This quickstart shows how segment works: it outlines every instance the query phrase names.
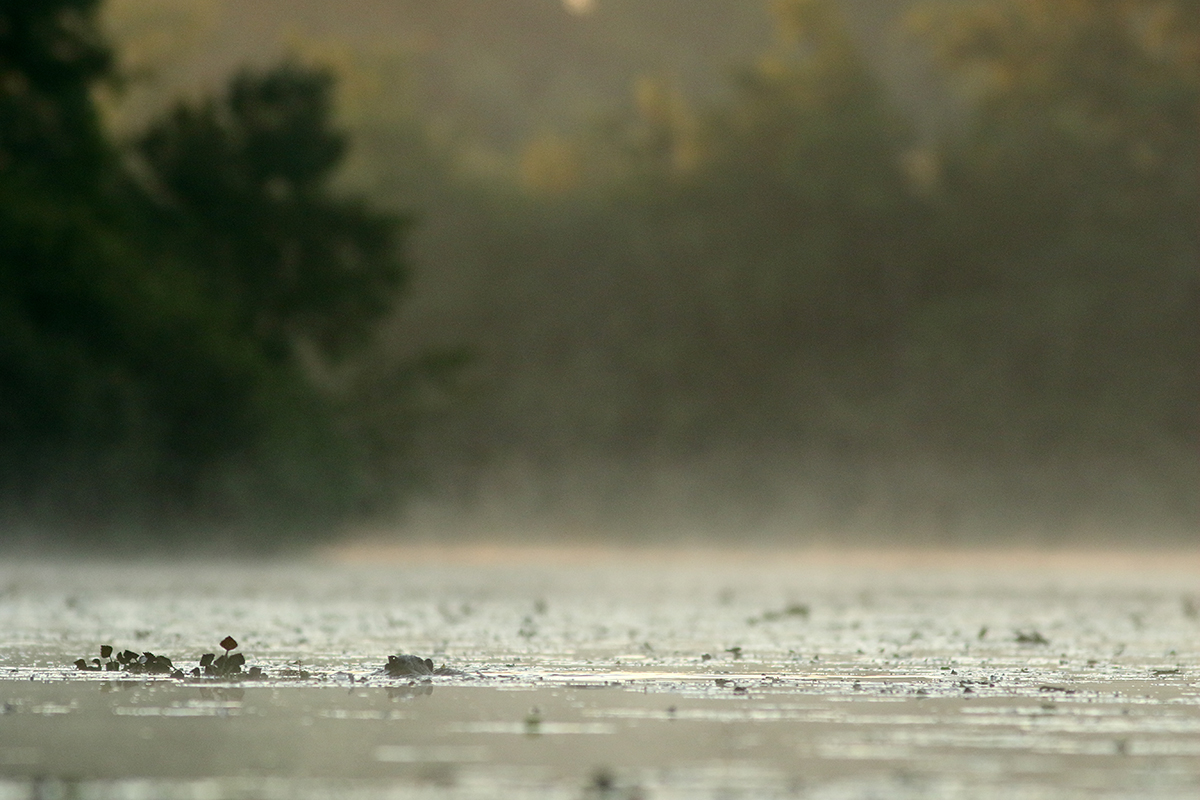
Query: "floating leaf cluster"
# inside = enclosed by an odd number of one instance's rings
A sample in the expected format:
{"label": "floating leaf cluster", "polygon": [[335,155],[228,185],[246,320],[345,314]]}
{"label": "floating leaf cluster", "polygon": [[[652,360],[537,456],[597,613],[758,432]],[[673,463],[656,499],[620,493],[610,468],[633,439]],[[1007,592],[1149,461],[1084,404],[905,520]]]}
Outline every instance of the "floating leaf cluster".
{"label": "floating leaf cluster", "polygon": [[101,645],[100,650],[100,658],[78,659],[74,663],[79,670],[92,671],[122,671],[138,674],[170,674],[176,677],[183,677],[183,672],[175,667],[170,658],[147,651],[140,654],[130,650],[125,650],[115,654],[112,645]]}
{"label": "floating leaf cluster", "polygon": [[231,636],[227,636],[219,644],[225,652],[219,656],[214,653],[206,653],[201,656],[198,666],[187,672],[175,666],[170,658],[147,651],[139,654],[129,649],[114,654],[114,648],[108,644],[100,646],[100,658],[85,659],[81,658],[73,662],[78,669],[84,671],[118,671],[135,674],[158,674],[180,679],[188,677],[216,677],[221,678],[244,677],[255,679],[263,677],[262,669],[256,666],[243,673],[246,658],[240,653],[233,653],[239,644]]}

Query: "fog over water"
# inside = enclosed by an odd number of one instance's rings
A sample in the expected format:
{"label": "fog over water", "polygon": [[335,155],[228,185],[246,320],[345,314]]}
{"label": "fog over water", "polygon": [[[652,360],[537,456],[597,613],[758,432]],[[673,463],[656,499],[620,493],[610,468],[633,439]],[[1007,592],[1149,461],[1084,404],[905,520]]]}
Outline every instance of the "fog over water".
{"label": "fog over water", "polygon": [[28,0],[0,5],[0,800],[296,800],[695,800],[1181,800],[1200,796],[1200,22],[1192,0],[926,2],[881,0]]}
{"label": "fog over water", "polygon": [[[430,547],[340,549],[297,563],[7,563],[0,566],[0,685],[0,796],[116,798],[432,797],[605,798],[1185,798],[1200,789],[1200,710],[1196,556],[1036,552],[970,555],[885,551],[681,552],[671,549]],[[76,668],[74,660],[95,658],[104,644],[171,657],[181,676]],[[228,634],[257,677],[190,675],[190,670]],[[387,659],[401,653],[430,659],[435,675],[390,674]]]}
{"label": "fog over water", "polygon": [[[304,546],[350,530],[448,538],[467,530],[555,538],[959,545],[1193,542],[1200,519],[1200,232],[1195,19],[1187,2],[1107,4],[689,0],[256,1],[112,0],[80,5],[80,28],[60,22],[73,0],[40,0],[8,21],[27,41],[0,138],[2,265],[15,301],[4,311],[6,396],[0,397],[0,524],[24,545],[59,541],[172,547],[175,541]],[[73,56],[61,79],[42,71],[39,49]]]}

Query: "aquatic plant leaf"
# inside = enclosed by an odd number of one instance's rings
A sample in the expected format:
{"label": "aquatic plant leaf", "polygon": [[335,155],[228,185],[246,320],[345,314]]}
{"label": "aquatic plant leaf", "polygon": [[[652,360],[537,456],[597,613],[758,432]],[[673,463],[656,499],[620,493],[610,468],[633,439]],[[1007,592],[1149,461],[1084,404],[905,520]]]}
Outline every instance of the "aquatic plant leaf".
{"label": "aquatic plant leaf", "polygon": [[220,646],[227,651],[233,650],[238,647],[238,644],[232,636],[227,636],[220,642]]}
{"label": "aquatic plant leaf", "polygon": [[164,656],[153,656],[145,663],[145,668],[147,672],[159,674],[168,674],[174,671],[173,665],[170,659]]}
{"label": "aquatic plant leaf", "polygon": [[[173,678],[182,679],[188,676],[199,677],[203,675],[224,677],[242,675],[246,659],[243,654],[229,652],[237,644],[231,637],[227,637],[221,644],[229,649],[219,657],[212,653],[205,653],[200,658],[198,666],[188,670],[176,667],[171,658],[148,651],[139,654],[130,650],[116,651],[112,645],[102,645],[99,649],[102,656],[107,660],[102,662],[99,658],[81,658],[74,662],[77,669],[89,671],[124,671],[135,674],[158,674],[169,675]],[[256,667],[251,670],[251,677],[263,677],[263,669]],[[432,659],[421,662],[432,673]],[[303,673],[301,677],[307,677],[307,673]]]}

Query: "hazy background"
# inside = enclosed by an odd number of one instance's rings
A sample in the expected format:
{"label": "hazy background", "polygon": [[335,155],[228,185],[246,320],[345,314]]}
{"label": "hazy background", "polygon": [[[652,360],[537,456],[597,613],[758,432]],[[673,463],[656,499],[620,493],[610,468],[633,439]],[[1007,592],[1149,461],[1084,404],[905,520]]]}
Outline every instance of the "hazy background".
{"label": "hazy background", "polygon": [[1188,0],[915,2],[836,0],[344,0],[41,0],[1,12],[0,259],[8,298],[0,312],[0,426],[4,535],[35,544],[62,535],[89,542],[234,539],[264,547],[365,528],[451,535],[464,527],[554,537],[751,537],[784,542],[932,542],[1195,541],[1200,505],[1200,16]]}

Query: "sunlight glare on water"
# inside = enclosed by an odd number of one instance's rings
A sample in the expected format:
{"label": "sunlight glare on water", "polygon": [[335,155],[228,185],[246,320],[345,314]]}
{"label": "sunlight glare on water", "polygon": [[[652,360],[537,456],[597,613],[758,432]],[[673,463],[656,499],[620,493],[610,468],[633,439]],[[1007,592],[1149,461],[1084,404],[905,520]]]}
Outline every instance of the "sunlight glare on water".
{"label": "sunlight glare on water", "polygon": [[[987,556],[799,553],[755,554],[407,548],[388,551],[343,551],[310,561],[252,564],[100,564],[35,562],[0,566],[0,798],[82,797],[133,798],[393,797],[668,798],[678,797],[947,798],[1194,797],[1200,795],[1200,566],[1194,554],[1137,557],[1033,553]],[[101,644],[165,654],[189,669],[230,633],[265,678],[255,681],[78,671],[74,660],[95,657]],[[429,657],[446,675],[392,677],[383,669],[389,654]]]}

